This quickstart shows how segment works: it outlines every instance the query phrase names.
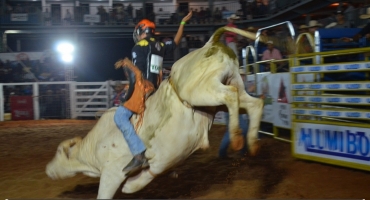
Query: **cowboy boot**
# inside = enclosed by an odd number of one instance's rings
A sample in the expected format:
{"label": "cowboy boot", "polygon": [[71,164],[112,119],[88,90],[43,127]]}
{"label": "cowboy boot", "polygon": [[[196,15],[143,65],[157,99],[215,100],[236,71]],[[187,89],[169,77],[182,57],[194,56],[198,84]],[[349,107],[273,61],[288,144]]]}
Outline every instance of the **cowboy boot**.
{"label": "cowboy boot", "polygon": [[145,151],[139,154],[134,156],[133,158],[129,163],[123,170],[123,171],[127,171],[131,174],[140,170],[143,168],[145,168],[149,167],[149,164],[147,158],[145,156]]}

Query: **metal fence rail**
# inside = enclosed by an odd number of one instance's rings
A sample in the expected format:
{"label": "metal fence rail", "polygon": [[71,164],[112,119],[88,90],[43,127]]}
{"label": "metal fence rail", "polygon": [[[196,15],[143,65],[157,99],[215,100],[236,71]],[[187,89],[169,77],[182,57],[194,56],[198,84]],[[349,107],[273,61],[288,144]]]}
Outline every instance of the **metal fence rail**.
{"label": "metal fence rail", "polygon": [[[0,83],[0,121],[3,121],[11,116],[12,111],[11,102],[12,97],[31,97],[32,101],[27,109],[28,115],[32,115],[32,119],[36,120],[43,119],[65,119],[83,117],[95,117],[101,114],[112,106],[111,98],[114,93],[112,87],[117,83],[112,81],[98,82],[84,82],[61,81],[57,82],[45,82],[11,83]],[[127,81],[123,81],[120,83],[127,83]],[[22,98],[20,101],[24,101]]]}

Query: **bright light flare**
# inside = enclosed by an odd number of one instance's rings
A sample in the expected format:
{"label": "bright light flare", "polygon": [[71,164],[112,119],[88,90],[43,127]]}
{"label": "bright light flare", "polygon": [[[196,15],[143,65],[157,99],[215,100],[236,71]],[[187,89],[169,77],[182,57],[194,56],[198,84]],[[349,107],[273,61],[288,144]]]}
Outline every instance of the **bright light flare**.
{"label": "bright light flare", "polygon": [[62,61],[68,63],[72,62],[73,60],[73,56],[69,54],[65,54],[61,56]]}
{"label": "bright light flare", "polygon": [[68,43],[60,43],[57,47],[57,51],[60,53],[64,54],[71,53],[74,51],[74,46],[72,44]]}
{"label": "bright light flare", "polygon": [[56,50],[60,53],[60,57],[63,62],[67,63],[71,63],[73,60],[73,55],[72,55],[74,51],[74,46],[72,44],[65,42],[58,44]]}

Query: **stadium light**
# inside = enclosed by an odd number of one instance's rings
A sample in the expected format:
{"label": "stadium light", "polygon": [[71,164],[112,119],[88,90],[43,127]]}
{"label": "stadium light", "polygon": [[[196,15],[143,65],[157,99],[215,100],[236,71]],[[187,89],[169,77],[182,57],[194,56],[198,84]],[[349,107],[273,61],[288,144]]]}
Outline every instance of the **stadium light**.
{"label": "stadium light", "polygon": [[58,44],[56,50],[60,53],[61,59],[63,62],[67,63],[71,63],[73,61],[73,57],[72,53],[74,52],[74,46],[72,44],[65,42],[63,42]]}

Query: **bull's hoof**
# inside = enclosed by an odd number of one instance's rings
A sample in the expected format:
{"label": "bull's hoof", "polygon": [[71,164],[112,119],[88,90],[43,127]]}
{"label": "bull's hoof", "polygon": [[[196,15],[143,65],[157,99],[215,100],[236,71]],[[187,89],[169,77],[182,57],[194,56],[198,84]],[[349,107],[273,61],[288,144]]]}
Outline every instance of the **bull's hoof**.
{"label": "bull's hoof", "polygon": [[259,151],[260,147],[259,141],[255,141],[252,145],[249,145],[249,154],[252,156],[256,156]]}
{"label": "bull's hoof", "polygon": [[233,150],[237,151],[242,149],[244,145],[244,139],[242,135],[238,135],[234,136],[234,137],[231,143],[231,146]]}

